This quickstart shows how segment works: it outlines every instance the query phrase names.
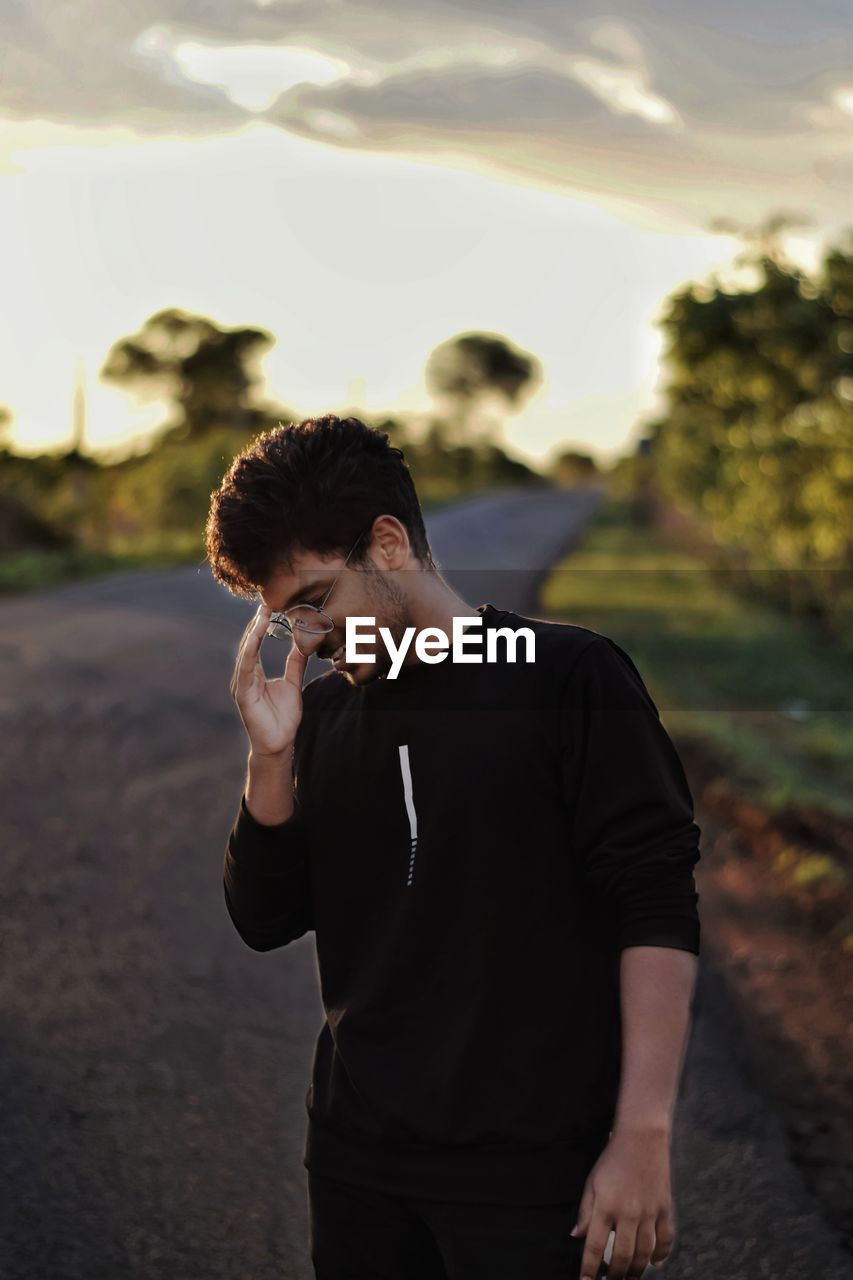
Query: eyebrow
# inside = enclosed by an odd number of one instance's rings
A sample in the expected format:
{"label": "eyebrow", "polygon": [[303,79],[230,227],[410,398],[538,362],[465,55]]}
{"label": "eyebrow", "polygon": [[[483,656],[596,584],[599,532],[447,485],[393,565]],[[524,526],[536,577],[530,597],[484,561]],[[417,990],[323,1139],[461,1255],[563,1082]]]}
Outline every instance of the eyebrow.
{"label": "eyebrow", "polygon": [[316,579],[300,588],[292,594],[282,609],[272,612],[285,613],[291,608],[302,601],[308,596],[314,593],[317,589],[326,585],[328,579]]}

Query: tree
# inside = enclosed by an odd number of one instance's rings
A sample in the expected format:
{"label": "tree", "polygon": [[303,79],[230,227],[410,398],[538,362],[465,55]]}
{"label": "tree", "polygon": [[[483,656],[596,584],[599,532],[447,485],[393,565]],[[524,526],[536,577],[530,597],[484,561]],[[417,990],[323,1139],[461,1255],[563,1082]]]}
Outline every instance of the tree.
{"label": "tree", "polygon": [[595,458],[587,452],[569,449],[559,453],[551,465],[551,475],[556,484],[563,487],[572,487],[578,485],[583,485],[598,479],[600,474]]}
{"label": "tree", "polygon": [[100,375],[146,399],[164,399],[169,409],[165,429],[180,438],[198,438],[223,425],[248,434],[269,425],[270,413],[256,403],[258,380],[256,360],[275,340],[266,330],[251,328],[222,329],[210,320],[172,307],[150,317],[138,333],[113,344]]}
{"label": "tree", "polygon": [[718,546],[745,557],[757,571],[754,580],[782,593],[796,610],[816,615],[830,633],[840,580],[834,569],[850,563],[853,522],[853,456],[850,443],[853,400],[853,246],[829,249],[816,280],[789,264],[775,248],[769,224],[737,261],[755,269],[756,285],[730,292],[714,278],[710,285],[691,285],[671,298],[662,324],[667,340],[665,354],[667,411],[655,425],[654,456],[657,479],[665,496],[709,520]]}
{"label": "tree", "polygon": [[541,382],[542,369],[535,357],[513,346],[501,335],[483,332],[470,332],[457,335],[438,346],[429,357],[425,370],[427,390],[444,407],[454,443],[472,443],[485,440],[493,434],[501,413],[517,411]]}

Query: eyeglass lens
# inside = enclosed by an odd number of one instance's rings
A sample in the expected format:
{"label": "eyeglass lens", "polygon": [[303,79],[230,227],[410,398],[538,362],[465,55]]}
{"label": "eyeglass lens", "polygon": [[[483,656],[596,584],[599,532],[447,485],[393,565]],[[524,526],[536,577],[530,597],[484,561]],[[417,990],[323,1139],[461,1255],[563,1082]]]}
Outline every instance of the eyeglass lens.
{"label": "eyeglass lens", "polygon": [[[312,635],[324,634],[333,629],[329,622],[317,611],[298,606],[288,612],[285,616],[291,627],[300,633]],[[280,622],[270,622],[268,629],[269,633],[279,638],[286,638],[289,634],[288,629]]]}
{"label": "eyeglass lens", "polygon": [[317,611],[296,608],[286,615],[293,628],[311,634],[321,634],[332,629],[328,621]]}

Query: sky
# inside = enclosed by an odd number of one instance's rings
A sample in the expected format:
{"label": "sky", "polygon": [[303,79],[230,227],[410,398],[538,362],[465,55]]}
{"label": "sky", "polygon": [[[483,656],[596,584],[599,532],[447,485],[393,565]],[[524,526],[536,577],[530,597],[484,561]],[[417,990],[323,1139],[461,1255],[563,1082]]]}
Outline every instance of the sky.
{"label": "sky", "polygon": [[846,0],[718,2],[711,11],[692,0],[615,0],[610,6],[483,0],[467,5],[405,0],[149,0],[121,11],[107,0],[7,0],[0,12],[0,404],[11,409],[13,446],[29,453],[69,445],[75,377],[85,385],[89,450],[137,446],[162,416],[162,405],[141,405],[97,376],[111,345],[165,306],[205,314],[221,325],[265,327],[277,340],[262,366],[267,392],[297,416],[359,408],[370,414],[429,410],[423,367],[437,344],[471,329],[500,333],[543,365],[544,381],[519,412],[507,417],[501,439],[516,455],[544,465],[561,448],[583,448],[605,462],[630,448],[661,404],[661,336],[654,323],[668,294],[688,281],[728,272],[740,242],[712,225],[723,217],[747,227],[781,211],[799,220],[784,244],[792,259],[813,270],[824,246],[837,241],[853,210],[853,23]]}

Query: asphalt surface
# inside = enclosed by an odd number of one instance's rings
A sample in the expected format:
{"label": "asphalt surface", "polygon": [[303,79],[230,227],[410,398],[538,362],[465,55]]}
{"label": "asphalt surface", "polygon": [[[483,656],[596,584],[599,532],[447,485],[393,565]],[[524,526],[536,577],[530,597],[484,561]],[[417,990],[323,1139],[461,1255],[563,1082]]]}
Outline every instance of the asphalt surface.
{"label": "asphalt surface", "polygon": [[[0,780],[3,822],[0,1116],[0,1274],[4,1280],[160,1280],[313,1280],[307,1252],[307,1200],[301,1154],[306,1122],[304,1103],[314,1045],[323,1020],[312,935],[266,955],[246,949],[227,918],[221,887],[221,854],[242,793],[247,742],[228,688],[239,639],[253,607],[222,590],[204,566],[102,578],[4,602],[0,607]],[[835,1243],[790,1160],[781,1125],[740,1063],[734,1027],[711,953],[704,950],[674,1142],[677,1245],[661,1273],[673,1280],[809,1280],[853,1276],[850,1257]],[[554,560],[571,548],[596,500],[592,493],[508,491],[435,513],[428,525],[441,570],[472,606],[485,602],[535,614],[535,587]],[[271,640],[263,648],[267,674],[277,674]]]}

